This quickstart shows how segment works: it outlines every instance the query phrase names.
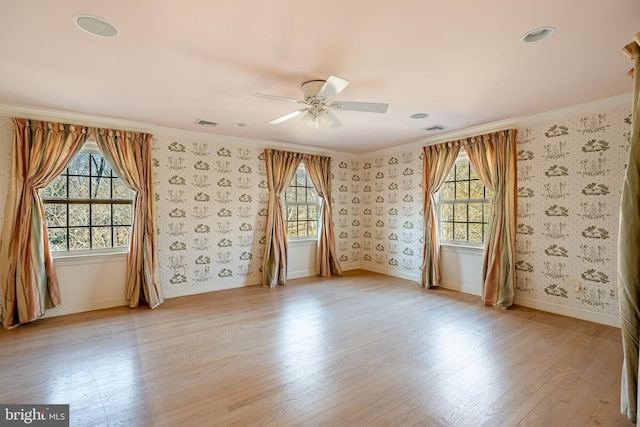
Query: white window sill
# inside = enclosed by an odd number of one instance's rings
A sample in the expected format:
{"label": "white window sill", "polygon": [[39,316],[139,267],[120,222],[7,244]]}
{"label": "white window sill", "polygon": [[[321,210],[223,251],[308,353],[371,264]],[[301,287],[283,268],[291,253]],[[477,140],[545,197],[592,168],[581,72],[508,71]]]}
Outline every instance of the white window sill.
{"label": "white window sill", "polygon": [[440,246],[442,250],[446,252],[465,253],[473,255],[482,255],[484,252],[484,246],[476,246],[460,244],[445,243],[441,243]]}
{"label": "white window sill", "polygon": [[52,256],[54,261],[54,264],[59,266],[70,265],[95,264],[109,262],[115,262],[126,261],[128,250],[123,250],[121,251],[95,252],[83,251],[79,253],[74,253],[73,251],[57,252],[52,252]]}
{"label": "white window sill", "polygon": [[317,237],[312,237],[314,238],[288,238],[288,245],[294,247],[299,246],[297,247],[304,246],[313,246],[317,245]]}

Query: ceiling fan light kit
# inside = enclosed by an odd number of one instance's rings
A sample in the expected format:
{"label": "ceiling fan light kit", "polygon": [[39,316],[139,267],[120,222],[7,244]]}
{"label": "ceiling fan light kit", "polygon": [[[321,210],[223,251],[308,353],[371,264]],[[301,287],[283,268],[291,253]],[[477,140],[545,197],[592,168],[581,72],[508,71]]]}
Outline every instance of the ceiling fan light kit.
{"label": "ceiling fan light kit", "polygon": [[331,109],[376,113],[386,113],[389,104],[361,102],[342,102],[328,103],[348,86],[348,81],[331,75],[327,80],[311,80],[302,84],[303,100],[257,93],[252,94],[252,96],[307,105],[308,107],[295,111],[269,121],[270,124],[278,124],[295,117],[302,115],[303,123],[312,128],[329,128],[334,129],[343,126]]}

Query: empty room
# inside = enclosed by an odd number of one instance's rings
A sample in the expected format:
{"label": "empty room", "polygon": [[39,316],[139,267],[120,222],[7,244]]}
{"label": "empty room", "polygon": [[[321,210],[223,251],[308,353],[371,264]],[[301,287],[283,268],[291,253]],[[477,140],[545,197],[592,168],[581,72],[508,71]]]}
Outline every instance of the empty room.
{"label": "empty room", "polygon": [[143,426],[414,426],[625,426],[637,423],[640,316],[640,142],[637,69],[640,55],[639,0],[542,2],[328,1],[316,4],[291,0],[218,2],[36,0],[29,2],[0,2],[0,425]]}

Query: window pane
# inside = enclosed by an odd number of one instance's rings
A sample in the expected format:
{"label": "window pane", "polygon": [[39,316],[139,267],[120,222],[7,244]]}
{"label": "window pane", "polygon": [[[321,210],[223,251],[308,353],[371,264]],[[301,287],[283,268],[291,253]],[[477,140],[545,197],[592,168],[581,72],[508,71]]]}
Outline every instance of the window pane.
{"label": "window pane", "polygon": [[90,249],[89,228],[87,227],[69,227],[69,250]]}
{"label": "window pane", "polygon": [[286,209],[285,216],[285,221],[289,222],[291,221],[295,221],[297,217],[297,208],[294,204],[293,206],[286,206],[285,211]]}
{"label": "window pane", "polygon": [[48,229],[48,235],[50,250],[54,251],[67,250],[67,232],[66,228],[56,228],[52,229]]}
{"label": "window pane", "polygon": [[488,188],[485,188],[485,198],[493,198],[493,191]]}
{"label": "window pane", "polygon": [[455,182],[448,182],[443,185],[443,199],[448,200],[454,200],[455,198]]}
{"label": "window pane", "polygon": [[447,240],[453,240],[453,224],[449,222],[444,222],[446,223],[442,223],[442,234],[441,238]]}
{"label": "window pane", "polygon": [[297,187],[297,201],[302,202],[306,201],[306,188],[302,187]]}
{"label": "window pane", "polygon": [[92,248],[95,249],[107,248],[112,247],[111,236],[111,227],[91,227],[92,239]]}
{"label": "window pane", "polygon": [[129,242],[130,227],[126,226],[115,226],[114,229],[114,247],[124,247],[128,246]]}
{"label": "window pane", "polygon": [[46,186],[43,192],[43,196],[45,199],[58,198],[67,198],[67,179],[65,175],[61,175],[56,178],[50,184]]}
{"label": "window pane", "polygon": [[90,211],[89,204],[69,204],[69,226],[84,226],[89,225],[89,213]]}
{"label": "window pane", "polygon": [[71,175],[78,175],[89,176],[89,153],[78,153],[74,159],[68,167],[68,173]]}
{"label": "window pane", "polygon": [[473,168],[474,167],[470,167],[470,179],[473,180],[478,180],[479,178],[479,177],[476,172]]}
{"label": "window pane", "polygon": [[312,220],[316,220],[317,218],[317,206],[313,205],[309,205],[308,208],[308,219]]}
{"label": "window pane", "polygon": [[310,221],[306,224],[308,224],[307,230],[307,234],[308,236],[312,236],[317,234],[317,222],[315,221]]}
{"label": "window pane", "polygon": [[469,222],[482,222],[483,220],[483,204],[481,203],[472,203],[468,204],[468,218]]}
{"label": "window pane", "polygon": [[469,224],[469,241],[471,242],[475,242],[479,243],[483,242],[483,224],[479,223],[481,224]]}
{"label": "window pane", "polygon": [[89,199],[89,191],[90,177],[73,176],[69,176],[69,182],[68,197],[72,199]]}
{"label": "window pane", "polygon": [[468,199],[469,197],[469,187],[468,189],[469,182],[467,181],[463,181],[461,182],[456,182],[456,193],[455,198],[458,199]]}
{"label": "window pane", "polygon": [[111,225],[111,204],[100,204],[98,205],[94,204],[91,209],[91,226],[100,225]]}
{"label": "window pane", "polygon": [[468,198],[475,199],[480,199],[484,198],[484,186],[480,181],[476,180],[477,181],[471,181],[470,184],[470,197]]}
{"label": "window pane", "polygon": [[114,178],[112,183],[113,187],[113,199],[133,199],[135,192],[128,187],[122,182],[120,178]]}
{"label": "window pane", "polygon": [[456,180],[460,181],[461,180],[468,180],[469,178],[469,162],[459,162],[455,164],[456,174]]}
{"label": "window pane", "polygon": [[295,222],[287,222],[286,225],[287,231],[287,235],[290,236],[297,236],[297,223]]}
{"label": "window pane", "polygon": [[101,155],[95,154],[91,154],[91,176],[102,177],[111,177],[111,169],[105,159]]}
{"label": "window pane", "polygon": [[491,208],[490,203],[484,203],[483,206],[484,211],[484,215],[485,221],[488,221],[489,217],[490,219]]}
{"label": "window pane", "polygon": [[96,177],[92,177],[91,180],[91,198],[98,199],[111,199],[111,178]]}
{"label": "window pane", "polygon": [[454,206],[454,221],[457,222],[466,222],[468,217],[467,216],[467,205],[465,204],[457,204],[455,205]]}
{"label": "window pane", "polygon": [[459,241],[467,241],[467,224],[465,223],[455,223],[454,226],[454,240]]}
{"label": "window pane", "polygon": [[441,217],[442,221],[453,221],[453,205],[451,204],[443,204],[442,206]]}
{"label": "window pane", "polygon": [[310,188],[307,188],[306,193],[306,200],[310,202],[314,202],[317,198],[317,195],[314,189]]}
{"label": "window pane", "polygon": [[298,171],[296,174],[295,181],[297,186],[306,186],[306,172],[304,171]]}
{"label": "window pane", "polygon": [[293,187],[291,186],[286,190],[285,195],[285,202],[294,202],[296,199],[296,187]]}
{"label": "window pane", "polygon": [[132,205],[113,205],[113,225],[131,225],[132,215]]}
{"label": "window pane", "polygon": [[44,204],[45,219],[48,226],[51,227],[56,227],[60,226],[65,227],[67,226],[67,215],[66,204]]}

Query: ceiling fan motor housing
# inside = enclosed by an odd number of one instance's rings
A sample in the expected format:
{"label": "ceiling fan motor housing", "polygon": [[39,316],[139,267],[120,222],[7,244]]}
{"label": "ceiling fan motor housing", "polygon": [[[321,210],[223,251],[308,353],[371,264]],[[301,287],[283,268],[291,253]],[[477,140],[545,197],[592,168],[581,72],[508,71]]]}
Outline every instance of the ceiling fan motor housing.
{"label": "ceiling fan motor housing", "polygon": [[[313,80],[305,82],[301,86],[301,87],[305,101],[311,103],[315,100],[319,91],[323,87],[326,82],[325,80]],[[321,100],[319,101],[323,102],[326,100]]]}

